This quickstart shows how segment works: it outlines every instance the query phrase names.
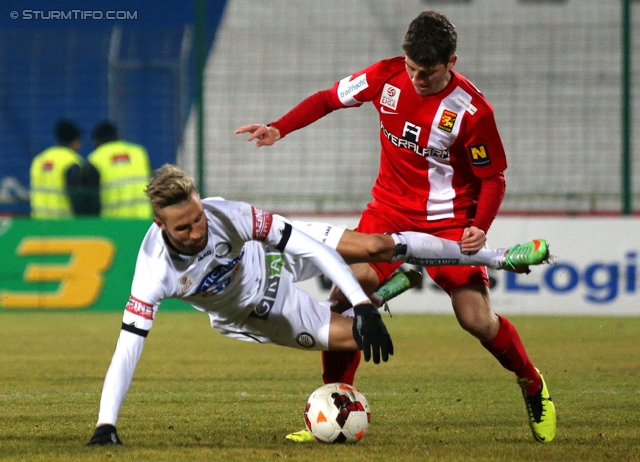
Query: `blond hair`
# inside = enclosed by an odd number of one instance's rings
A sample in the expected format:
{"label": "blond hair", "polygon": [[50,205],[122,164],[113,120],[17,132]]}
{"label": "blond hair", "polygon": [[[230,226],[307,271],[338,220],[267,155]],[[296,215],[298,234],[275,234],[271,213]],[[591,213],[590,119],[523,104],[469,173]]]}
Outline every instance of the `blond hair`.
{"label": "blond hair", "polygon": [[151,202],[155,214],[158,215],[159,210],[163,209],[168,206],[175,205],[190,199],[193,194],[197,194],[193,181],[184,171],[175,165],[170,164],[166,164],[153,172],[151,179],[145,191]]}

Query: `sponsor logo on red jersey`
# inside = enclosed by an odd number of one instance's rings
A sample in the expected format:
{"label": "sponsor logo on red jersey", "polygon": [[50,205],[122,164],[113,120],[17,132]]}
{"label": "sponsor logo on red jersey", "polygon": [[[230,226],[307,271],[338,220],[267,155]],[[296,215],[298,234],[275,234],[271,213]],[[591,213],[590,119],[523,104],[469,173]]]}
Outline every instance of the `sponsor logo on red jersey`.
{"label": "sponsor logo on red jersey", "polygon": [[449,159],[450,155],[449,149],[441,150],[433,148],[419,146],[416,140],[420,132],[416,133],[415,127],[418,127],[408,123],[405,124],[405,135],[409,134],[413,140],[410,140],[406,137],[398,137],[387,130],[381,122],[381,129],[385,137],[396,147],[410,150],[423,157],[437,157],[443,159]]}
{"label": "sponsor logo on red jersey", "polygon": [[455,112],[445,109],[442,114],[440,121],[437,128],[446,132],[451,133],[453,130],[456,121],[457,115]]}
{"label": "sponsor logo on red jersey", "polygon": [[123,153],[119,154],[114,154],[111,159],[112,164],[126,163],[130,163],[130,158],[128,154],[126,153]]}
{"label": "sponsor logo on red jersey", "polygon": [[382,92],[380,102],[381,106],[385,106],[390,109],[396,110],[401,90],[393,85],[385,84]]}
{"label": "sponsor logo on red jersey", "polygon": [[153,320],[154,314],[153,305],[147,303],[130,296],[129,300],[126,306],[125,310],[131,313],[149,320]]}
{"label": "sponsor logo on red jersey", "polygon": [[270,230],[272,224],[273,218],[271,214],[260,209],[256,208],[252,206],[253,224],[253,238],[262,241],[266,240]]}
{"label": "sponsor logo on red jersey", "polygon": [[474,166],[486,166],[491,164],[489,154],[485,145],[483,143],[478,145],[473,145],[468,148],[471,159],[471,161]]}
{"label": "sponsor logo on red jersey", "polygon": [[346,106],[352,106],[361,103],[355,99],[355,95],[368,88],[368,84],[366,74],[363,74],[351,80],[351,76],[346,77],[338,82],[337,91],[337,95],[342,104]]}

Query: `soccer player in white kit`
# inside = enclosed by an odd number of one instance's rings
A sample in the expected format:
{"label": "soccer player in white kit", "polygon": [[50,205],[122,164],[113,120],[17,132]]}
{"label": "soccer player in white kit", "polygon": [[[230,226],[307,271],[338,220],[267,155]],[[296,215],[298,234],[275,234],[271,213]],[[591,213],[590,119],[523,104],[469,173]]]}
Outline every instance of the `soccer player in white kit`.
{"label": "soccer player in white kit", "polygon": [[[124,312],[121,332],[103,387],[97,425],[89,445],[121,444],[116,431],[118,414],[130,385],[148,333],[151,328],[160,302],[167,298],[177,298],[208,314],[213,328],[224,335],[241,340],[275,344],[307,350],[364,350],[365,360],[386,361],[393,352],[393,344],[377,309],[365,294],[347,265],[335,248],[350,261],[406,261],[434,258],[441,265],[443,255],[450,263],[463,265],[484,264],[497,268],[514,267],[518,262],[508,260],[504,249],[487,249],[473,256],[462,254],[457,243],[418,233],[399,235],[364,235],[326,224],[301,223],[295,226],[284,218],[261,210],[246,203],[212,198],[200,200],[191,179],[178,167],[166,165],[155,171],[146,191],[153,206],[155,218],[141,245],[137,259],[130,297]],[[294,282],[317,276],[323,273],[337,284],[353,306],[353,319],[331,312],[329,302],[318,302],[305,292],[295,287]]]}

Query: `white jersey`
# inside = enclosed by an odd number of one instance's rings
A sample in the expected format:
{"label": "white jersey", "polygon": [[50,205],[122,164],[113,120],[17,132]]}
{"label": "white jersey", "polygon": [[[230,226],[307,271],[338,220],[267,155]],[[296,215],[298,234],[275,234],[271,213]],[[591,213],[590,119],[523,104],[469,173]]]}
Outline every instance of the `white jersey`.
{"label": "white jersey", "polygon": [[[124,323],[134,322],[137,328],[149,331],[161,300],[168,298],[177,298],[183,300],[199,310],[208,312],[216,324],[234,323],[255,311],[259,312],[269,308],[259,305],[269,302],[264,300],[269,287],[279,273],[273,264],[279,254],[283,255],[282,263],[294,276],[295,282],[319,274],[319,272],[301,272],[301,266],[296,264],[296,257],[311,257],[313,253],[308,239],[302,246],[304,251],[285,248],[291,238],[290,234],[283,239],[283,231],[289,223],[283,217],[265,212],[246,203],[205,198],[202,203],[207,222],[208,240],[206,247],[196,255],[182,255],[167,245],[161,229],[153,223],[149,229],[141,245],[136,264],[130,298],[125,310]],[[352,293],[358,288],[351,288],[347,293]]]}
{"label": "white jersey", "polygon": [[281,240],[284,222],[282,218],[274,216],[244,203],[210,199],[204,199],[202,203],[208,226],[208,244],[198,255],[182,255],[167,245],[161,229],[154,224],[149,229],[140,247],[129,302],[125,310],[133,316],[125,316],[125,320],[135,321],[137,327],[148,330],[154,318],[160,302],[167,298],[178,298],[190,304],[196,309],[210,313],[221,322],[238,319],[247,315],[261,299],[265,293],[268,277],[265,255],[268,251],[268,246],[276,247]]}
{"label": "white jersey", "polygon": [[[354,276],[336,251],[297,229],[282,217],[265,212],[246,203],[205,198],[202,202],[208,230],[207,246],[196,255],[182,255],[168,245],[161,229],[155,224],[151,225],[140,247],[130,297],[123,316],[122,330],[104,383],[98,423],[115,425],[118,413],[129,387],[148,332],[152,325],[161,301],[167,298],[178,298],[209,314],[212,326],[225,335],[244,340],[275,343],[293,347],[316,348],[328,346],[329,309],[320,305],[307,294],[294,286],[294,282],[323,273],[337,284],[353,305],[369,301]],[[305,327],[291,338],[291,324]],[[332,236],[341,236],[339,231]]]}

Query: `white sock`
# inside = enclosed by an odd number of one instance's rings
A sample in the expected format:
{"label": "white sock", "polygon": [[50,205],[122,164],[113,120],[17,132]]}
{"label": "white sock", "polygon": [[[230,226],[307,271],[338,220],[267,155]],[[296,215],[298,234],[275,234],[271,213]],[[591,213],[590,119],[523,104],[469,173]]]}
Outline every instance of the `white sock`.
{"label": "white sock", "polygon": [[491,249],[486,246],[473,254],[462,253],[458,242],[433,236],[428,234],[415,232],[403,232],[390,234],[396,244],[396,250],[392,261],[399,261],[422,266],[456,265],[467,266],[486,266],[496,269],[501,269],[506,251],[505,249]]}

